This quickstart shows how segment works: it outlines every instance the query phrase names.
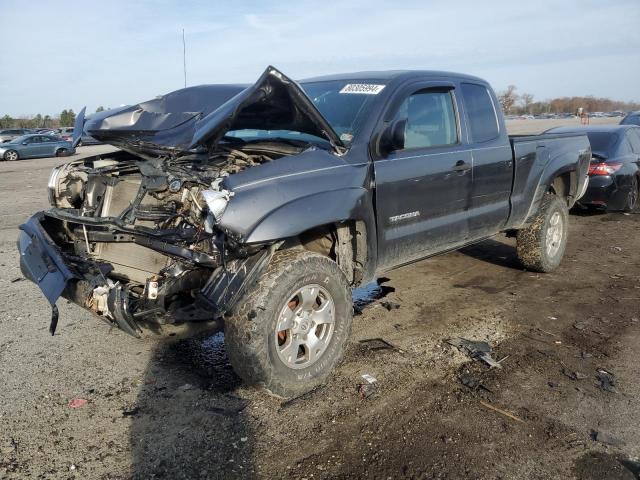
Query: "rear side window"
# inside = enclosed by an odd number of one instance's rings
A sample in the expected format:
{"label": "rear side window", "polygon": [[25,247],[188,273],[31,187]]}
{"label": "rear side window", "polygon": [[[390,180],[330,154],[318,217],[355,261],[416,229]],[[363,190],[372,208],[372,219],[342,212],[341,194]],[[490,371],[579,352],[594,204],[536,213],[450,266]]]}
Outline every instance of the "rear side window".
{"label": "rear side window", "polygon": [[633,129],[628,131],[627,135],[633,151],[635,153],[640,154],[640,129],[636,128]]}
{"label": "rear side window", "polygon": [[629,115],[622,120],[621,124],[640,125],[640,115],[638,114],[631,114],[633,115]]}
{"label": "rear side window", "polygon": [[422,90],[412,94],[404,100],[396,116],[397,119],[406,119],[405,140],[405,149],[418,148],[425,148],[450,145],[458,143],[456,117],[453,105],[453,99],[449,91]]}
{"label": "rear side window", "polygon": [[497,138],[499,135],[498,119],[493,101],[487,88],[481,85],[467,83],[463,83],[461,87],[463,98],[467,113],[472,142],[477,143],[485,142]]}

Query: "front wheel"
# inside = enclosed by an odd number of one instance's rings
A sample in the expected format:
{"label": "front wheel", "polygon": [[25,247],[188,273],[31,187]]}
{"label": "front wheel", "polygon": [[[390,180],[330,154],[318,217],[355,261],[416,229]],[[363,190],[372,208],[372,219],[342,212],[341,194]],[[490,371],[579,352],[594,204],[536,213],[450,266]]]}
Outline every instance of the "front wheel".
{"label": "front wheel", "polygon": [[272,394],[286,398],[294,397],[313,389],[325,379],[341,359],[350,334],[352,317],[352,305],[350,288],[344,275],[335,262],[319,254],[303,250],[286,250],[276,252],[271,262],[254,287],[248,289],[236,312],[225,320],[225,341],[231,364],[242,379],[251,384],[261,384]]}
{"label": "front wheel", "polygon": [[61,148],[57,150],[56,149],[55,156],[58,157],[65,156],[68,154],[68,150],[65,148]]}
{"label": "front wheel", "polygon": [[532,224],[528,227],[517,232],[517,256],[523,266],[530,270],[540,272],[551,272],[559,266],[565,251],[568,234],[568,208],[565,201],[553,194],[546,194]]}
{"label": "front wheel", "polygon": [[15,161],[19,159],[19,157],[18,153],[14,150],[8,150],[4,155],[4,159],[8,161]]}

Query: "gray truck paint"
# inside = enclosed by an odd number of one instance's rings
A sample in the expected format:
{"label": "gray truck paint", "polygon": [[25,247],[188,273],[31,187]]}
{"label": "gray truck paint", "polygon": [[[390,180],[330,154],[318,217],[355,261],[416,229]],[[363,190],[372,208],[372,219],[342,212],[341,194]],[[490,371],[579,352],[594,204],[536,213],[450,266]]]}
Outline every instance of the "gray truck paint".
{"label": "gray truck paint", "polygon": [[[328,139],[326,148],[313,146],[298,154],[286,156],[225,177],[222,186],[234,194],[217,227],[239,244],[267,246],[320,226],[357,221],[366,227],[367,250],[362,282],[373,278],[376,273],[472,243],[503,231],[525,226],[537,210],[542,197],[557,176],[566,174],[569,179],[568,204],[573,204],[585,181],[591,151],[586,135],[545,135],[509,138],[493,91],[485,81],[471,76],[427,71],[367,72],[312,79],[296,84],[270,66],[254,86],[243,89],[237,86],[202,86],[181,90],[155,100],[96,115],[82,124],[84,132],[161,165],[160,158],[202,153],[222,138],[226,131],[241,128],[295,129]],[[458,143],[448,146],[382,153],[381,139],[402,100],[412,92],[435,88],[453,92],[459,137]],[[335,80],[382,83],[386,86],[375,98],[370,115],[347,149],[330,126],[303,91],[306,84]],[[499,135],[486,143],[473,143],[468,129],[469,113],[459,92],[463,82],[486,87],[497,111]]]}

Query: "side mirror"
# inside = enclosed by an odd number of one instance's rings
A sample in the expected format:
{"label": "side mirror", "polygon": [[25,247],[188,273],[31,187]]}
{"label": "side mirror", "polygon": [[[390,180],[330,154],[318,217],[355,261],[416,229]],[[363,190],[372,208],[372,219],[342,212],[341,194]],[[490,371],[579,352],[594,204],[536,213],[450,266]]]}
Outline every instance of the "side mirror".
{"label": "side mirror", "polygon": [[23,140],[22,145],[26,145],[30,142],[27,141],[24,141]]}
{"label": "side mirror", "polygon": [[380,146],[381,153],[386,154],[390,153],[394,151],[403,149],[405,145],[407,118],[403,119],[397,120],[388,125],[381,135]]}

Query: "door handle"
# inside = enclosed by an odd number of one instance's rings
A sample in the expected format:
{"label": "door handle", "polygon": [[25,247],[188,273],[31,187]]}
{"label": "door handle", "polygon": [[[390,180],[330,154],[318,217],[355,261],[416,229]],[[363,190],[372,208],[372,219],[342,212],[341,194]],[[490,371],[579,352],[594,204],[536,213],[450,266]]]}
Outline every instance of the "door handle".
{"label": "door handle", "polygon": [[462,160],[460,160],[456,162],[455,166],[452,167],[452,170],[456,172],[465,172],[469,170],[471,170],[472,166],[468,163]]}

